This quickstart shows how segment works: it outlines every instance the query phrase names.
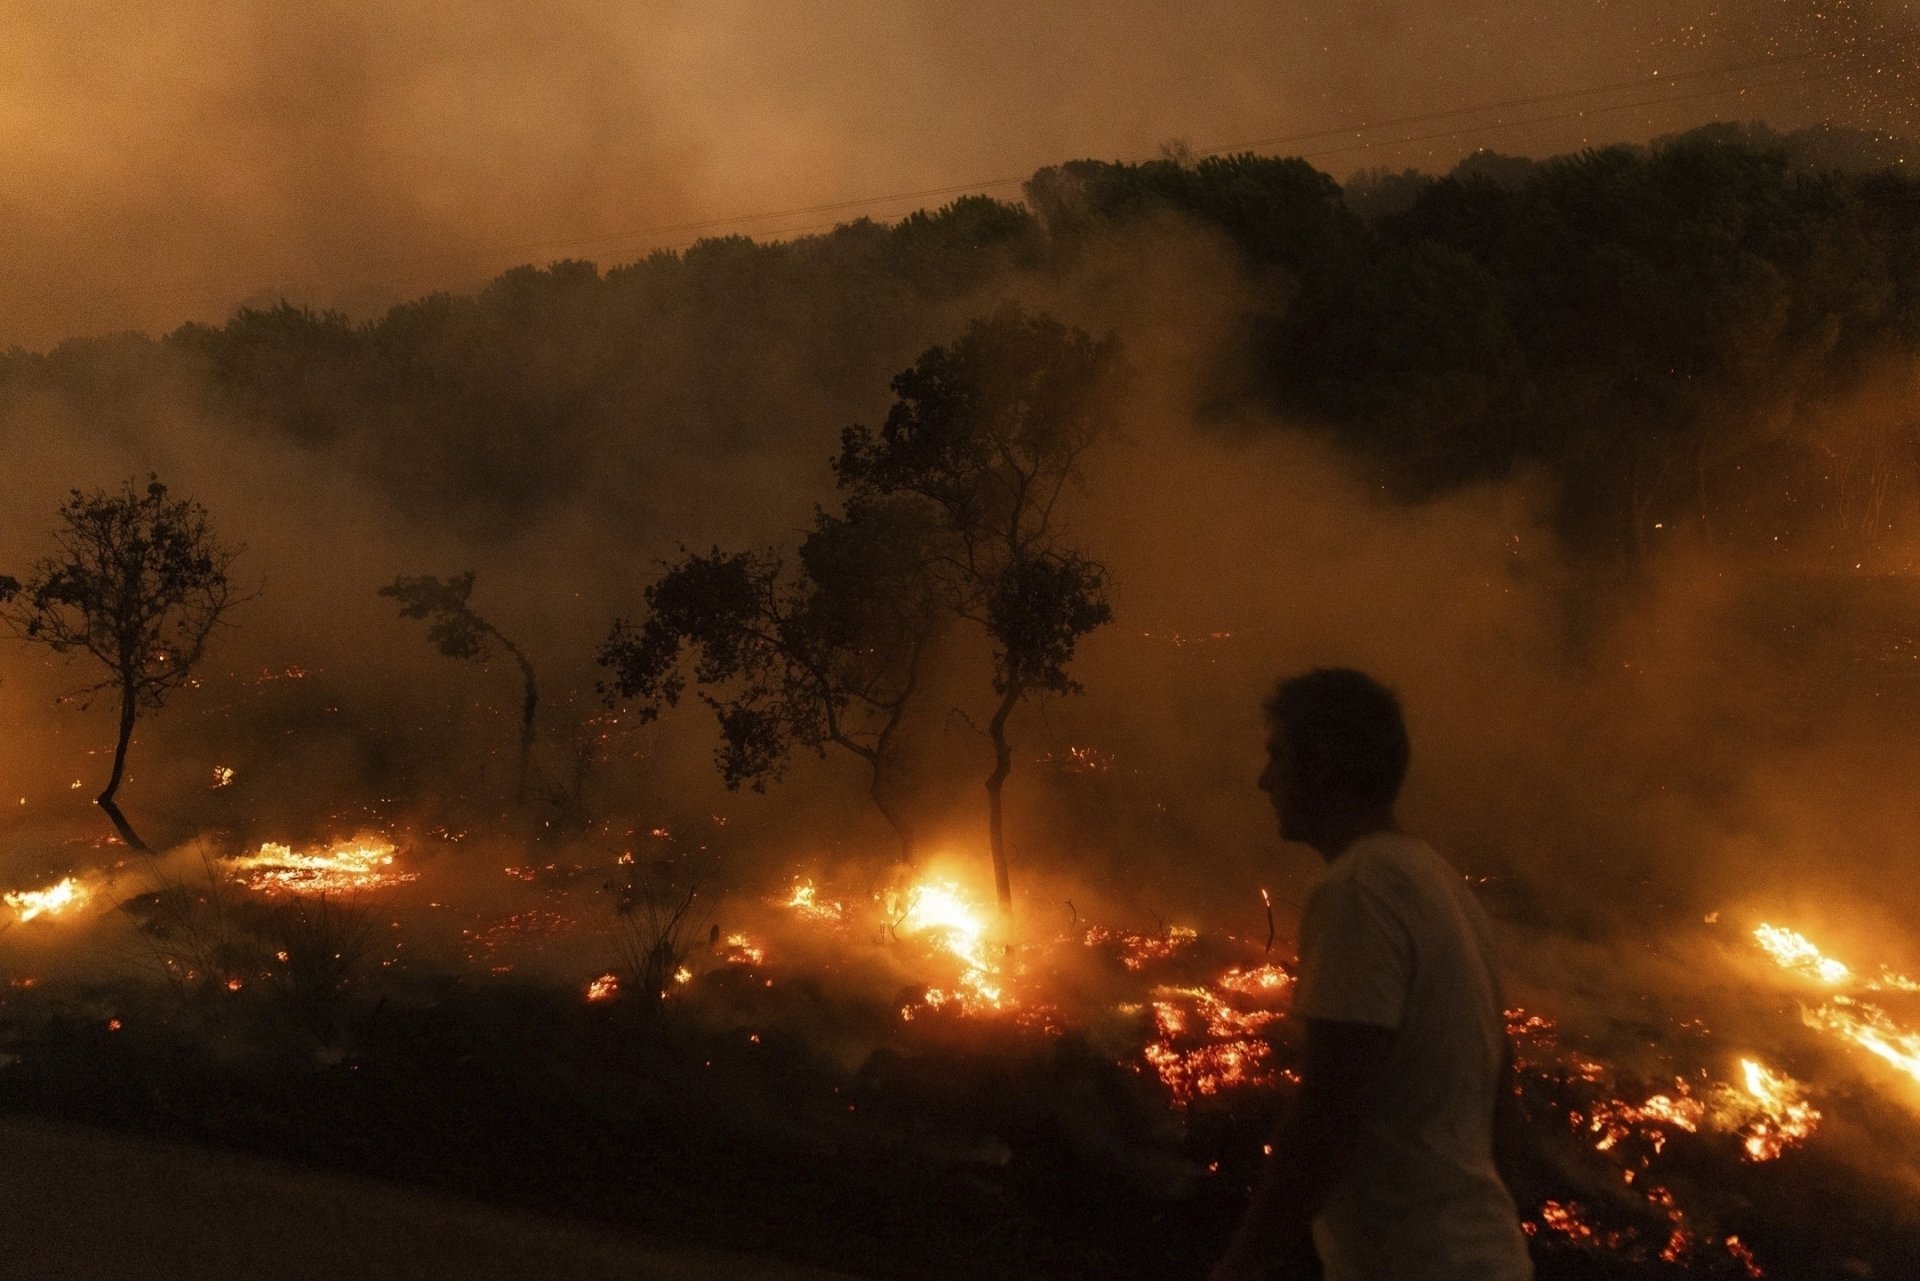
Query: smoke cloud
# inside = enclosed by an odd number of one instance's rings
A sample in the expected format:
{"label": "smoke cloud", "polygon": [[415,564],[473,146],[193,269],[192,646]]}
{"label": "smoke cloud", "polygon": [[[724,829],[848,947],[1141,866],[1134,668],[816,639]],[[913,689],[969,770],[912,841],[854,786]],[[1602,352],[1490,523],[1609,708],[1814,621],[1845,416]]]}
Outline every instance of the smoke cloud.
{"label": "smoke cloud", "polygon": [[[1819,43],[1800,5],[1596,1],[1546,9],[1491,0],[1448,6],[1327,0],[1278,12],[1225,0],[1175,6],[869,4],[831,0],[779,6],[573,0],[532,13],[511,4],[237,6],[195,1],[137,13],[109,4],[7,5],[0,150],[9,177],[0,210],[10,269],[0,284],[0,341],[43,348],[72,335],[220,320],[238,302],[283,297],[362,315],[430,289],[468,287],[515,263],[574,256],[622,262],[713,229],[772,234],[833,219],[810,206],[1006,178],[1000,196],[1037,167],[1074,156],[1142,158],[1170,140],[1223,147],[1805,52]],[[1656,135],[1729,114],[1763,115],[1782,129],[1819,120],[1886,129],[1910,124],[1908,81],[1887,71],[1886,42],[1914,34],[1900,12],[1847,8],[1849,60],[1816,79],[1767,88],[1751,73],[1687,83],[1690,98],[1615,93],[1576,100],[1586,118],[1536,106],[1415,121],[1386,131],[1306,137],[1289,145],[1339,175],[1372,165],[1444,169],[1476,147],[1540,154]],[[929,203],[917,195],[867,208],[884,216]]]}

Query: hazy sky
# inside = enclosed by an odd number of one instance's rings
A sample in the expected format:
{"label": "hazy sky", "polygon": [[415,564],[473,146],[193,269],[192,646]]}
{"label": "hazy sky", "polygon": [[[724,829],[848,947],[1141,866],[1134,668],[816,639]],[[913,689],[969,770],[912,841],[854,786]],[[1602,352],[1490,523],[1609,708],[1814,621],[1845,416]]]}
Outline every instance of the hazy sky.
{"label": "hazy sky", "polygon": [[[239,301],[279,296],[361,310],[432,288],[467,286],[515,263],[575,256],[613,264],[714,230],[766,235],[943,202],[943,194],[749,221],[723,220],[1010,177],[1071,157],[1143,159],[1174,138],[1201,149],[1274,139],[1340,177],[1373,163],[1443,168],[1475,146],[1539,154],[1649,135],[1715,118],[1765,119],[1784,127],[1819,119],[1902,130],[1913,121],[1911,81],[1920,6],[1907,0],[1451,0],[1305,0],[1287,5],[1235,0],[1069,0],[1049,5],[980,0],[558,0],[549,3],[181,0],[151,7],[87,0],[0,0],[0,342],[44,347],[64,336],[221,318]],[[1673,86],[1571,94],[1659,73]],[[1428,116],[1390,128],[1297,136],[1401,116]],[[1472,114],[1431,114],[1543,95],[1568,95]]]}

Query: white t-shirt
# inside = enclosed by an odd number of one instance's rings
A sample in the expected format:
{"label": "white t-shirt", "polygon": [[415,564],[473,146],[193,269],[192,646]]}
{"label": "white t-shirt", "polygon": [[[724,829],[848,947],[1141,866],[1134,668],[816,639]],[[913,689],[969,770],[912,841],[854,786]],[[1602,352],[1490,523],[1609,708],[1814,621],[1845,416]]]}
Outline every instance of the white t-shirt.
{"label": "white t-shirt", "polygon": [[1487,922],[1460,874],[1422,841],[1386,831],[1358,840],[1328,865],[1308,900],[1301,931],[1299,979],[1293,1007],[1298,1016],[1375,1025],[1397,1031],[1380,1108],[1364,1132],[1354,1165],[1313,1226],[1327,1281],[1526,1281],[1533,1274],[1514,1203],[1495,1170],[1491,1149],[1492,1116],[1505,1052],[1505,1035]]}

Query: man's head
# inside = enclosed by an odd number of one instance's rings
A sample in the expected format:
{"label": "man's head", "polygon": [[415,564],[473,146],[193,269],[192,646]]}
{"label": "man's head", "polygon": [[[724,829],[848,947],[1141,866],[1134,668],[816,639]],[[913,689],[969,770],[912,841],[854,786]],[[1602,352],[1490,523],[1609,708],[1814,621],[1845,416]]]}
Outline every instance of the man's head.
{"label": "man's head", "polygon": [[1270,796],[1280,820],[1282,838],[1311,844],[1330,860],[1359,835],[1392,825],[1392,810],[1409,766],[1410,746],[1399,702],[1393,692],[1363,673],[1349,669],[1317,669],[1281,682],[1264,705],[1268,721],[1268,764],[1258,783]]}

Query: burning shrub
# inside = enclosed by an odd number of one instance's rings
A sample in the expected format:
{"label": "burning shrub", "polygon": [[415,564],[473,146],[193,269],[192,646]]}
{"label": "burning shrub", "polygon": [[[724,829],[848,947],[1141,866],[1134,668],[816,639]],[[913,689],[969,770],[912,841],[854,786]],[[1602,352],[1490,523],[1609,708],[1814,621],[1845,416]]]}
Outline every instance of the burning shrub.
{"label": "burning shrub", "polygon": [[362,979],[378,941],[375,918],[363,905],[322,893],[273,899],[253,893],[211,856],[203,857],[198,877],[163,880],[158,887],[129,899],[120,906],[133,919],[149,965],[183,1003],[201,1015],[217,1019],[255,1004],[247,998],[261,994],[286,1025],[324,1049],[337,1049],[344,1033],[343,1004]]}
{"label": "burning shrub", "polygon": [[245,892],[224,874],[211,856],[202,854],[200,877],[161,878],[157,887],[125,900],[120,907],[134,920],[138,939],[152,967],[181,1000],[203,1005],[230,992],[239,992],[261,976],[266,955],[259,939],[250,935],[243,922]]}
{"label": "burning shrub", "polygon": [[246,931],[270,958],[262,967],[263,986],[278,1010],[298,1029],[324,1048],[337,1048],[344,1032],[343,1010],[354,989],[362,985],[368,964],[378,944],[377,921],[364,905],[323,895],[261,905],[242,916]]}
{"label": "burning shrub", "polygon": [[611,887],[615,897],[615,979],[623,980],[604,990],[603,1000],[621,990],[630,990],[648,1012],[657,1011],[675,984],[703,920],[695,911],[698,895],[695,886],[676,886],[667,867],[659,865],[643,870],[626,863],[627,879]]}

